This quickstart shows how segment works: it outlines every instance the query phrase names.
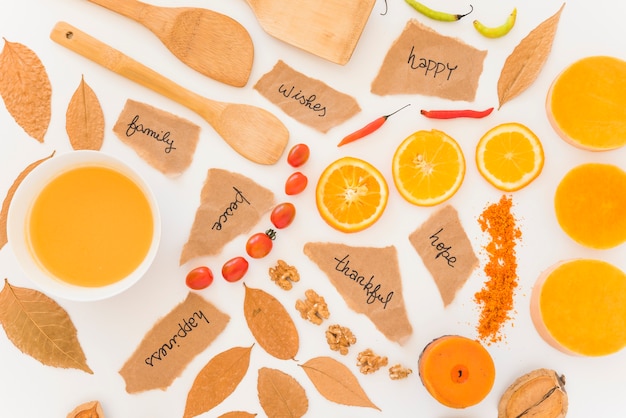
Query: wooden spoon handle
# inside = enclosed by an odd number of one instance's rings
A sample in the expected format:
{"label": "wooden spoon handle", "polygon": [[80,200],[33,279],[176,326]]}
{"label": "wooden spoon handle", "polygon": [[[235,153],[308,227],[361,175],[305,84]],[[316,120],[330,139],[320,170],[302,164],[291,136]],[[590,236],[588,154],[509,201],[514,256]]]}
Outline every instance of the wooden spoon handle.
{"label": "wooden spoon handle", "polygon": [[81,31],[66,22],[57,22],[50,35],[51,39],[61,45],[97,63],[110,70],[171,99],[199,114],[215,129],[221,112],[227,104],[207,99],[186,89],[151,69],[136,61],[117,50]]}
{"label": "wooden spoon handle", "polygon": [[153,7],[146,4],[136,0],[87,0],[93,3],[104,7],[110,10],[120,14],[124,16],[138,21],[147,7]]}

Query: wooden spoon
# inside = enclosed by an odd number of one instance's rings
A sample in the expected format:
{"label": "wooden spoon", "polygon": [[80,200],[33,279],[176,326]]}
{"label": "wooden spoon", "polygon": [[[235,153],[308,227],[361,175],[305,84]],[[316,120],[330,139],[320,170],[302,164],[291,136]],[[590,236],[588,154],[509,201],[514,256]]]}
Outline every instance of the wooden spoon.
{"label": "wooden spoon", "polygon": [[375,0],[326,0],[322,1],[304,0],[246,0],[263,29],[271,35],[281,40],[332,62],[343,65],[349,61],[356,46],[375,3]]}
{"label": "wooden spoon", "polygon": [[249,105],[225,103],[207,99],[182,87],[149,68],[65,22],[57,22],[50,35],[52,40],[116,73],[155,91],[189,108],[205,119],[232,148],[247,159],[260,164],[273,164],[281,157],[289,138],[289,132],[282,122],[271,113],[261,108]]}
{"label": "wooden spoon", "polygon": [[244,86],[248,81],[253,63],[254,49],[250,35],[242,25],[228,16],[210,10],[199,8],[174,8],[153,6],[136,0],[88,0],[94,3],[132,19],[146,27],[155,34],[168,49],[179,59],[193,69],[209,77],[224,83],[238,87]]}

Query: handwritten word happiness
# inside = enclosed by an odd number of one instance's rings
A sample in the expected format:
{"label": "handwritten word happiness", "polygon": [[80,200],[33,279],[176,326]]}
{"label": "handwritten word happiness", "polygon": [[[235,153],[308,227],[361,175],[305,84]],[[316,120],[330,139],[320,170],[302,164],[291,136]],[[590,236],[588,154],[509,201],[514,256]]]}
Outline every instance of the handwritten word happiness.
{"label": "handwritten word happiness", "polygon": [[414,46],[412,46],[407,62],[412,70],[424,69],[424,76],[432,76],[433,78],[442,77],[446,77],[446,80],[450,80],[453,71],[457,69],[458,65],[451,67],[449,62],[445,63],[431,59],[421,58],[418,59],[414,53]]}
{"label": "handwritten word happiness", "polygon": [[326,114],[326,107],[320,104],[314,102],[317,100],[317,96],[314,93],[306,97],[302,94],[302,90],[298,90],[298,91],[294,93],[295,89],[295,85],[288,89],[284,84],[281,84],[277,91],[285,97],[292,99],[296,101],[305,107],[308,108],[314,112],[319,113],[317,116],[320,117],[324,117]]}
{"label": "handwritten word happiness", "polygon": [[383,305],[383,309],[387,308],[387,304],[392,300],[394,293],[393,291],[388,292],[384,297],[381,292],[381,283],[375,284],[374,281],[374,275],[371,275],[368,280],[356,270],[350,267],[349,255],[347,255],[341,259],[335,258],[333,259],[338,262],[335,267],[335,270],[342,273],[346,277],[352,280],[356,284],[362,287],[366,297],[366,304],[372,304],[375,302],[379,302]]}
{"label": "handwritten word happiness", "polygon": [[220,231],[222,228],[222,224],[227,222],[229,217],[234,216],[241,203],[246,203],[250,206],[250,202],[245,198],[243,194],[240,190],[233,186],[233,190],[235,191],[235,197],[233,201],[231,201],[222,214],[221,213],[217,220],[213,225],[211,229]]}
{"label": "handwritten word happiness", "polygon": [[171,134],[169,131],[163,132],[161,129],[160,133],[139,123],[139,115],[135,115],[132,121],[127,125],[126,136],[129,137],[133,136],[134,134],[138,132],[152,138],[158,142],[164,142],[166,145],[164,151],[169,154],[171,151],[176,149],[174,146],[174,139],[170,139]]}
{"label": "handwritten word happiness", "polygon": [[178,323],[178,328],[169,341],[163,344],[152,353],[150,357],[148,357],[144,360],[145,364],[154,367],[154,362],[155,360],[159,361],[164,360],[167,355],[174,349],[180,346],[181,342],[185,338],[204,322],[210,325],[210,321],[206,317],[201,310],[193,313],[188,319],[184,319]]}
{"label": "handwritten word happiness", "polygon": [[451,251],[452,247],[451,245],[447,246],[444,242],[440,240],[439,234],[443,231],[443,227],[429,237],[431,241],[431,246],[436,248],[437,254],[434,259],[442,257],[447,261],[447,265],[454,268],[454,264],[457,260],[455,256],[451,255]]}

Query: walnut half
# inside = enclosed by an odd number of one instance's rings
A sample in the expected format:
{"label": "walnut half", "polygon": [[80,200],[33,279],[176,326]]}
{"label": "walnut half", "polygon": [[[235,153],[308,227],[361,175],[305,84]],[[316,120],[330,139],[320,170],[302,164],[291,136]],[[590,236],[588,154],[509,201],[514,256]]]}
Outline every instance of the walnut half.
{"label": "walnut half", "polygon": [[356,338],[352,332],[349,328],[338,325],[332,325],[327,328],[326,334],[326,338],[330,348],[334,351],[339,351],[340,354],[344,355],[348,355],[348,350],[350,346],[356,343]]}
{"label": "walnut half", "polygon": [[373,373],[377,371],[382,367],[387,366],[388,362],[387,357],[380,356],[376,354],[369,348],[358,354],[357,359],[357,366],[360,367],[360,372],[364,374],[369,374]]}
{"label": "walnut half", "polygon": [[300,278],[299,274],[296,268],[287,264],[284,260],[278,260],[277,265],[269,269],[269,273],[271,280],[275,282],[278,286],[285,290],[290,290],[293,286],[292,282],[298,282]]}
{"label": "walnut half", "polygon": [[403,379],[407,377],[412,373],[412,370],[404,367],[399,364],[397,364],[389,368],[389,375],[390,379],[395,380]]}
{"label": "walnut half", "polygon": [[305,293],[306,300],[297,300],[295,306],[300,313],[302,318],[307,320],[317,325],[321,325],[324,319],[328,319],[330,315],[327,305],[324,298],[311,289],[308,289]]}

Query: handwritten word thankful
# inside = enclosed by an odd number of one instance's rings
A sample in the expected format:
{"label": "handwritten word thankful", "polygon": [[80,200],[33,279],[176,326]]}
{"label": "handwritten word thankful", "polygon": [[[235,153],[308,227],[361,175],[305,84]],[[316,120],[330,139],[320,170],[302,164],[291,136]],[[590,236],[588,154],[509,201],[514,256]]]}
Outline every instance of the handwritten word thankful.
{"label": "handwritten word thankful", "polygon": [[326,107],[320,104],[314,102],[317,100],[317,96],[314,93],[306,97],[302,93],[302,89],[294,93],[295,85],[288,89],[284,84],[281,84],[278,90],[285,98],[289,98],[294,100],[315,112],[319,112],[319,117],[324,117],[326,114]]}
{"label": "handwritten word thankful", "polygon": [[366,303],[371,304],[378,301],[383,304],[383,309],[385,309],[395,293],[392,291],[388,292],[386,296],[383,296],[380,292],[382,287],[380,283],[374,285],[374,275],[371,275],[367,281],[363,275],[359,274],[359,272],[349,266],[349,254],[341,259],[335,258],[333,259],[338,262],[335,267],[335,270],[342,273],[346,277],[351,279],[356,284],[362,287],[366,297]]}
{"label": "handwritten word thankful", "polygon": [[163,132],[161,129],[160,133],[139,123],[139,115],[135,115],[132,121],[127,125],[126,136],[129,137],[133,136],[134,134],[138,132],[150,137],[159,142],[163,142],[167,145],[164,150],[168,155],[171,151],[176,149],[174,146],[174,139],[170,139],[171,134],[169,131]]}
{"label": "handwritten word thankful", "polygon": [[[439,61],[431,60],[433,59],[420,58],[416,60],[416,56],[414,53],[414,46],[412,46],[407,62],[412,70],[424,69],[424,76],[429,76],[429,72],[433,78],[437,78],[442,72],[442,76],[446,77],[446,80],[450,80],[453,71],[457,69],[458,65],[450,68],[450,63],[444,63]],[[445,72],[447,69],[447,77]]]}
{"label": "handwritten word thankful", "polygon": [[245,198],[243,194],[240,190],[233,186],[233,190],[235,190],[235,197],[233,201],[231,201],[222,214],[219,216],[217,221],[213,224],[212,229],[218,231],[222,229],[222,224],[227,222],[229,217],[234,216],[236,211],[241,203],[246,203],[250,206],[250,202]]}
{"label": "handwritten word thankful", "polygon": [[441,257],[447,260],[447,265],[454,268],[454,264],[457,260],[455,256],[452,256],[450,251],[453,247],[451,245],[447,246],[443,241],[439,242],[440,239],[439,234],[443,231],[443,227],[429,237],[431,241],[431,246],[435,247],[438,252],[434,259]]}
{"label": "handwritten word thankful", "polygon": [[168,342],[165,343],[143,361],[152,368],[154,366],[153,362],[156,360],[160,361],[165,359],[166,356],[175,348],[180,347],[181,340],[189,336],[190,333],[194,331],[202,322],[200,321],[205,320],[206,324],[210,324],[210,321],[206,317],[200,309],[200,311],[194,312],[191,317],[187,319],[183,319],[183,321],[178,323],[178,330],[173,335]]}

